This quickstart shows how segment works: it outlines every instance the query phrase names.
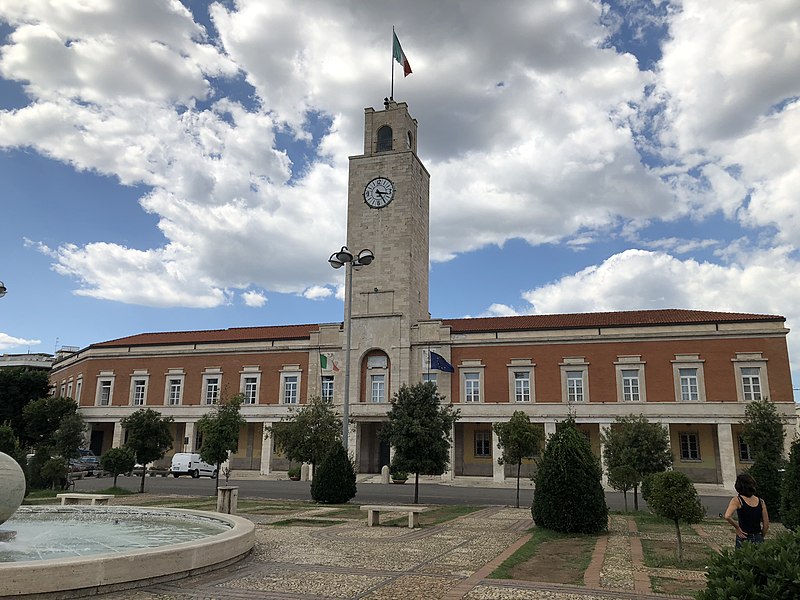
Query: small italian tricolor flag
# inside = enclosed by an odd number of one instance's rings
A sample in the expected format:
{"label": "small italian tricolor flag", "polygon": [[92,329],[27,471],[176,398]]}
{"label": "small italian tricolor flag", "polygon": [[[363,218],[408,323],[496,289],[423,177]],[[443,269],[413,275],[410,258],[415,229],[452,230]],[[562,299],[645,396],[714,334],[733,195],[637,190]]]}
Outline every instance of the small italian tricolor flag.
{"label": "small italian tricolor flag", "polygon": [[332,355],[326,354],[320,354],[320,364],[322,369],[325,370],[331,369],[335,372],[338,372],[339,370],[332,357]]}
{"label": "small italian tricolor flag", "polygon": [[403,66],[404,73],[404,77],[405,77],[412,73],[412,68],[411,70],[410,64],[403,51],[399,41],[396,35],[393,30],[393,56],[396,61]]}

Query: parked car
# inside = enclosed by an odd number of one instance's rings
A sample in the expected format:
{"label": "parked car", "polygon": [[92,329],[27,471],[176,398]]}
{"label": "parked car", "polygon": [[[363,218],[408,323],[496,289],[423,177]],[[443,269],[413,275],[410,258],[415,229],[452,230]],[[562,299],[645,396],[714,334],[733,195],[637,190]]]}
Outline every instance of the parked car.
{"label": "parked car", "polygon": [[94,454],[92,450],[91,449],[79,449],[80,456],[77,460],[83,465],[86,472],[90,476],[101,470],[99,458]]}
{"label": "parked car", "polygon": [[170,471],[175,478],[185,475],[190,475],[194,478],[198,478],[204,476],[215,478],[217,474],[216,467],[203,461],[198,453],[176,453],[172,459]]}

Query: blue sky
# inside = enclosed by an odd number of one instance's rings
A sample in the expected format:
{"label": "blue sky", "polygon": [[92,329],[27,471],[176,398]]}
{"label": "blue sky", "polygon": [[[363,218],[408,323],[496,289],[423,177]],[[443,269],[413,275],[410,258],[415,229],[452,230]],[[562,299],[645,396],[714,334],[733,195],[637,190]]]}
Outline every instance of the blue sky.
{"label": "blue sky", "polygon": [[[394,99],[406,101],[419,123],[419,153],[431,174],[431,311],[435,318],[669,307],[783,314],[794,329],[800,321],[798,264],[800,163],[800,5],[791,1],[690,0],[669,2],[562,0],[556,3],[504,2],[502,8],[477,0],[454,3],[257,0],[226,2],[127,0],[56,4],[51,0],[18,0],[0,5],[0,278],[10,290],[0,303],[0,352],[50,352],[141,332],[342,320],[341,273],[328,268],[327,256],[345,242],[347,157],[361,152],[364,107],[380,108],[388,91],[392,25],[415,72],[396,76]],[[789,335],[795,381],[799,381],[800,342]]]}

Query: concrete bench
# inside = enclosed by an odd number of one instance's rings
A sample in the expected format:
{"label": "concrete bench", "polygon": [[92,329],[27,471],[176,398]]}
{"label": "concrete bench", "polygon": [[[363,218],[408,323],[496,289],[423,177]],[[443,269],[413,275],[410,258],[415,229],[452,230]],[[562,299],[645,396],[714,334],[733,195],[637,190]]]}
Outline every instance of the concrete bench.
{"label": "concrete bench", "polygon": [[368,526],[372,527],[380,524],[380,512],[408,512],[408,527],[412,529],[419,526],[419,513],[429,510],[427,506],[386,505],[364,505],[359,509],[368,511]]}
{"label": "concrete bench", "polygon": [[82,504],[99,505],[107,505],[110,499],[114,498],[114,495],[108,494],[73,493],[60,493],[56,495],[61,501],[62,505]]}

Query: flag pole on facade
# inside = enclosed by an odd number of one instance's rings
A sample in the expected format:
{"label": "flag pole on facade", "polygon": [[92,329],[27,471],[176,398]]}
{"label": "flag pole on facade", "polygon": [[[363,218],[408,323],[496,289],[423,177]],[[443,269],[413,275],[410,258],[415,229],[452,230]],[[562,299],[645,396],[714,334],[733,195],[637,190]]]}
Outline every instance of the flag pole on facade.
{"label": "flag pole on facade", "polygon": [[391,84],[390,99],[393,100],[394,76],[394,61],[396,61],[403,66],[404,73],[404,77],[406,77],[413,72],[412,71],[410,64],[403,51],[395,32],[394,25],[393,28],[393,38],[391,72]]}

